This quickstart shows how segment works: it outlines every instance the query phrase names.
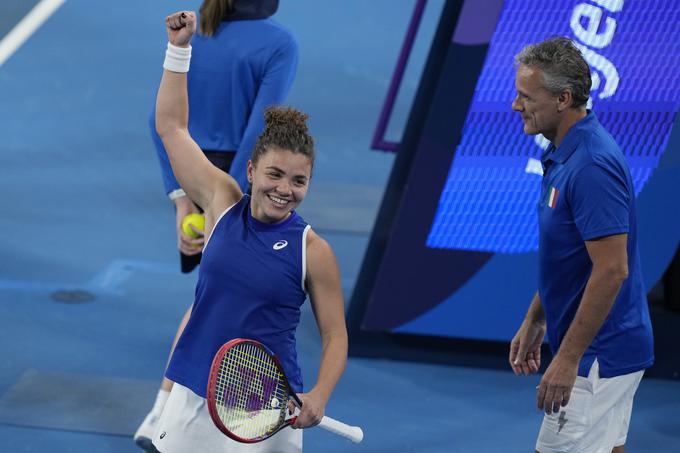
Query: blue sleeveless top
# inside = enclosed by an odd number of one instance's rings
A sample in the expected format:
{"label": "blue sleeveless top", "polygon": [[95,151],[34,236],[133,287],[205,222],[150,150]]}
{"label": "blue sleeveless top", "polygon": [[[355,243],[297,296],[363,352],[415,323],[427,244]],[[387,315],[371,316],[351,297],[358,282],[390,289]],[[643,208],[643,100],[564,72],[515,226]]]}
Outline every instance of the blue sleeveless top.
{"label": "blue sleeveless top", "polygon": [[265,224],[253,218],[250,209],[250,196],[244,195],[242,199],[220,216],[204,248],[192,312],[186,327],[177,344],[166,373],[167,378],[189,388],[198,395],[205,398],[210,368],[213,357],[223,344],[235,338],[249,338],[262,342],[279,358],[293,391],[303,391],[302,375],[297,360],[295,332],[300,318],[300,308],[307,296],[303,286],[306,268],[306,235],[310,227],[294,210],[287,219],[275,224]]}

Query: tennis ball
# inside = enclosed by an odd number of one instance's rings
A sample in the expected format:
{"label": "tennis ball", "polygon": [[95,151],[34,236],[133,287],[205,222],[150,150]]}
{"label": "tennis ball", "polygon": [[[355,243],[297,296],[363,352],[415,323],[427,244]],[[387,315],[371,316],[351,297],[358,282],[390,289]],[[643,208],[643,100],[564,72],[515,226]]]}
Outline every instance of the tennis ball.
{"label": "tennis ball", "polygon": [[189,224],[193,225],[197,229],[204,230],[205,226],[205,219],[203,215],[196,213],[191,213],[184,217],[182,221],[182,229],[185,234],[193,238],[200,237],[190,228]]}

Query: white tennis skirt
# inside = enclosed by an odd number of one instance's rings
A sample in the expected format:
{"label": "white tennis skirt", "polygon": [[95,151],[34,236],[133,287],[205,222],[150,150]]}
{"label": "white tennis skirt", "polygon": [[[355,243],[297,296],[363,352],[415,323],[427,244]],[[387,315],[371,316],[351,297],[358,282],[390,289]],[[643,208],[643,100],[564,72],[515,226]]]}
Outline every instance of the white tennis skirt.
{"label": "white tennis skirt", "polygon": [[221,432],[214,424],[209,414],[206,400],[180,384],[175,383],[159,420],[153,440],[154,446],[162,453],[210,452],[249,453],[302,453],[303,430],[286,427],[270,438],[258,443],[250,444],[236,442]]}

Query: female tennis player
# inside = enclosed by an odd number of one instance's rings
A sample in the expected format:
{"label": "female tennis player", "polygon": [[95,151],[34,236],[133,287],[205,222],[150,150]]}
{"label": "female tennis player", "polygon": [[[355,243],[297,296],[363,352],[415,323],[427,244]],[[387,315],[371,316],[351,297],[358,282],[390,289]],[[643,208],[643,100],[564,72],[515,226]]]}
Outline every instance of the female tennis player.
{"label": "female tennis player", "polygon": [[[331,248],[294,210],[304,199],[310,182],[314,158],[314,145],[306,124],[307,115],[290,108],[269,108],[265,115],[266,128],[258,139],[247,167],[247,177],[252,189],[252,196],[244,195],[234,179],[211,164],[189,134],[186,80],[191,50],[190,43],[196,24],[194,12],[178,12],[166,18],[169,43],[157,99],[156,126],[170,159],[174,172],[185,191],[205,212],[207,237],[191,316],[174,352],[165,376],[175,382],[158,424],[152,443],[162,453],[194,451],[302,452],[302,431],[286,428],[274,436],[257,444],[240,444],[226,437],[213,425],[206,404],[206,390],[212,358],[224,343],[234,338],[252,338],[268,346],[279,359],[294,391],[299,392],[303,405],[293,429],[317,425],[324,414],[326,402],[346,366],[347,336],[338,267]],[[295,333],[300,317],[300,308],[308,294],[310,298],[321,336],[323,349],[317,382],[309,392],[302,393],[302,375],[297,361]]]}
{"label": "female tennis player", "polygon": [[[267,106],[281,104],[289,92],[296,72],[298,56],[297,41],[290,31],[272,18],[278,7],[279,0],[202,0],[198,16],[197,33],[193,36],[191,70],[187,76],[190,117],[189,128],[194,139],[212,163],[235,178],[245,193],[248,189],[246,166],[258,136],[264,129],[264,111]],[[172,170],[167,153],[156,131],[154,109],[149,119],[153,142],[160,164],[166,193],[174,206],[181,273],[190,273],[199,265],[205,238],[202,233],[195,240],[183,232],[182,223],[184,216],[201,211],[181,188]],[[154,403],[133,436],[134,442],[144,450],[150,449],[157,423],[173,384],[170,380],[163,378]],[[187,309],[172,340],[170,355],[190,316],[191,306]]]}

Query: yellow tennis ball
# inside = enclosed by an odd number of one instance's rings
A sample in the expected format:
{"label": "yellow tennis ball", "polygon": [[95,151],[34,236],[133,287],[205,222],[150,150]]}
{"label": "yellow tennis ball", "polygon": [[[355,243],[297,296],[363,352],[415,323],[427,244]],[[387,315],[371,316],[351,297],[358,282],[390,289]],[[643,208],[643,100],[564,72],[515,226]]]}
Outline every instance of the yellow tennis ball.
{"label": "yellow tennis ball", "polygon": [[205,226],[205,219],[203,215],[196,213],[191,213],[184,217],[182,221],[182,229],[185,234],[193,238],[200,237],[190,228],[189,224],[193,225],[197,229],[204,230]]}

